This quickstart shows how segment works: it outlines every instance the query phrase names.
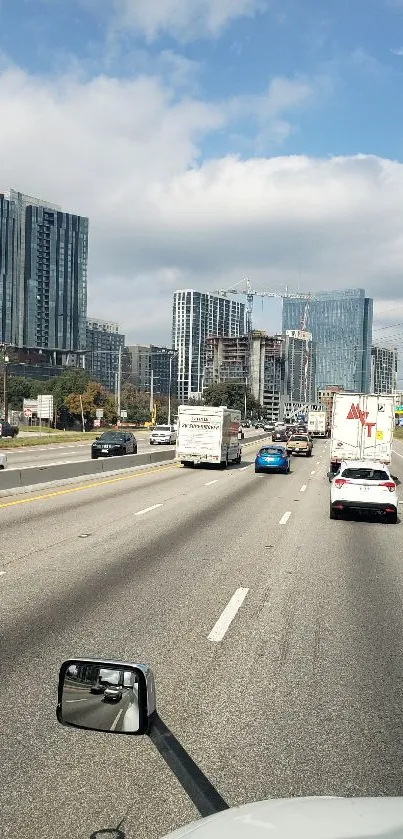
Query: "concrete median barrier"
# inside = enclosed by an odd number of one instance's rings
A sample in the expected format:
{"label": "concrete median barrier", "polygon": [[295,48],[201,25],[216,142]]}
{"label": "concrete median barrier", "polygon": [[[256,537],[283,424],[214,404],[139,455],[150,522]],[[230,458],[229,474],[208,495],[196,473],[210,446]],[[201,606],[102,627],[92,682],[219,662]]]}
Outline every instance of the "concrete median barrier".
{"label": "concrete median barrier", "polygon": [[[116,471],[128,470],[143,466],[175,460],[175,449],[160,451],[154,451],[133,455],[128,455],[110,458],[101,458],[93,460],[67,463],[56,465],[28,467],[23,469],[8,469],[0,471],[0,495],[3,491],[33,486],[88,476],[99,475]],[[244,448],[251,448],[254,444],[259,445],[263,440],[267,440],[268,434],[261,434],[251,438],[246,438],[242,443]]]}
{"label": "concrete median barrier", "polygon": [[54,465],[4,470],[0,471],[0,492],[4,490],[27,487],[75,478],[95,475],[99,475],[113,471],[128,470],[147,465],[174,460],[175,451],[162,451],[108,458],[101,458],[93,460]]}

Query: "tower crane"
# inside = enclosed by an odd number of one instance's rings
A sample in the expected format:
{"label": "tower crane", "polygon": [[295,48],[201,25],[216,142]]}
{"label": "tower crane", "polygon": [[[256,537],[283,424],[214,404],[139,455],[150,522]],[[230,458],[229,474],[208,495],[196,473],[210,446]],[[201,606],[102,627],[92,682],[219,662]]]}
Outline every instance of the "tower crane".
{"label": "tower crane", "polygon": [[[231,288],[223,290],[222,288],[214,293],[224,296],[231,294],[243,294],[246,298],[246,331],[249,336],[252,330],[252,315],[255,297],[267,298],[294,299],[298,299],[307,301],[307,305],[304,312],[303,321],[306,329],[307,316],[309,307],[309,300],[313,299],[310,293],[300,294],[302,293],[288,293],[286,290],[284,293],[260,290],[253,289],[248,278],[244,278]],[[244,289],[237,287],[242,283],[244,284]]]}

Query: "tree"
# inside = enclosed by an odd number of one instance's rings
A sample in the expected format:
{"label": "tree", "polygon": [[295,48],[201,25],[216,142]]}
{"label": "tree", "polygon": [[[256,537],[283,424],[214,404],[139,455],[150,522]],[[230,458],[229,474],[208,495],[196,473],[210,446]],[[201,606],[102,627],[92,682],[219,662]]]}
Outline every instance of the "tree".
{"label": "tree", "polygon": [[[72,394],[83,394],[90,381],[90,377],[85,370],[76,368],[70,368],[65,371],[59,376],[52,380],[45,382],[49,393],[53,393],[56,409],[64,405],[67,397]],[[42,388],[45,384],[41,383]]]}
{"label": "tree", "polygon": [[117,417],[115,403],[113,397],[100,383],[89,381],[86,388],[82,394],[76,393],[71,393],[65,398],[64,403],[71,415],[76,418],[81,418],[81,406],[83,412],[86,427],[92,427],[94,419],[96,418],[96,410],[102,408],[105,422],[110,423],[116,422]]}
{"label": "tree", "polygon": [[129,383],[124,383],[121,393],[121,402],[122,406],[127,412],[127,420],[132,423],[141,424],[150,420],[150,395],[142,391],[137,390],[133,384]]}
{"label": "tree", "polygon": [[7,383],[8,401],[10,409],[17,411],[22,411],[23,407],[23,400],[31,398],[32,385],[32,381],[24,377],[13,376],[9,376]]}
{"label": "tree", "polygon": [[[229,408],[239,410],[243,414],[245,410],[245,383],[237,381],[228,381],[211,385],[203,392],[204,404],[214,406],[226,405]],[[249,415],[258,413],[260,409],[260,405],[251,394],[250,388],[246,388],[246,410]]]}

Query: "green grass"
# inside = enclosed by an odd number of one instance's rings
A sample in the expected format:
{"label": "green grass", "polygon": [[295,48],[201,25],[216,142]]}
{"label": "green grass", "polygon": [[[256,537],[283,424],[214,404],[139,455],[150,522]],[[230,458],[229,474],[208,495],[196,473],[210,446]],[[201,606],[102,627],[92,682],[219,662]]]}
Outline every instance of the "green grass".
{"label": "green grass", "polygon": [[71,442],[77,442],[88,441],[89,444],[98,436],[99,432],[70,432],[66,433],[62,432],[56,433],[45,436],[21,438],[17,437],[11,438],[4,438],[0,440],[0,449],[8,449],[47,445],[48,444]]}
{"label": "green grass", "polygon": [[19,425],[19,432],[28,432],[37,433],[39,432],[49,434],[58,434],[63,433],[59,429],[49,428],[45,425],[40,426],[38,425],[30,425],[32,426],[24,425]]}

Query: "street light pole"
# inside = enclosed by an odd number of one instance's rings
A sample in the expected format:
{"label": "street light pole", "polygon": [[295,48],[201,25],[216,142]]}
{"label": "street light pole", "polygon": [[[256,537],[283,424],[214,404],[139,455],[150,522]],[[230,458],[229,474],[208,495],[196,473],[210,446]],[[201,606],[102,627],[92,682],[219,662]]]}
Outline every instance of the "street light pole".
{"label": "street light pole", "polygon": [[8,375],[7,366],[9,358],[5,353],[4,358],[3,381],[3,392],[4,414],[4,419],[6,423],[8,420]]}
{"label": "street light pole", "polygon": [[168,425],[171,425],[171,399],[172,377],[172,361],[175,355],[177,355],[177,351],[170,353],[169,362],[169,380],[168,403]]}
{"label": "street light pole", "polygon": [[121,383],[122,361],[122,348],[120,344],[119,348],[118,359],[118,368],[117,391],[117,408],[118,420],[120,420],[121,412]]}

